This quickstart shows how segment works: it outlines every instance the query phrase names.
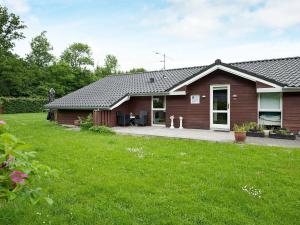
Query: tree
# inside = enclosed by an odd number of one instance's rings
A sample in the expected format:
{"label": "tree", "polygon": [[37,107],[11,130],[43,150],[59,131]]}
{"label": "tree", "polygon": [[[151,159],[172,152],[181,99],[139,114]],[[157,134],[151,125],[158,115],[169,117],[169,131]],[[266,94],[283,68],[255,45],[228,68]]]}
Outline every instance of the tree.
{"label": "tree", "polygon": [[50,51],[54,50],[53,49],[46,36],[46,31],[42,31],[41,34],[32,39],[31,44],[31,51],[27,56],[27,61],[36,65],[40,67],[44,67],[49,66],[52,61],[53,63],[54,57],[50,52]]}
{"label": "tree", "polygon": [[65,50],[64,51],[61,56],[61,61],[62,61],[68,64],[74,69],[76,69],[84,67],[91,65],[94,65],[94,62],[92,58],[91,48],[86,44],[80,43],[74,43],[71,45]]}
{"label": "tree", "polygon": [[133,73],[131,74],[138,73],[142,73],[147,71],[143,68],[133,68],[127,72],[125,73]]}
{"label": "tree", "polygon": [[27,28],[26,27],[20,19],[19,17],[12,13],[9,13],[7,8],[0,5],[0,53],[2,52],[6,52],[12,49],[15,45],[14,41],[16,40],[23,39],[24,37],[23,33],[20,31],[25,28]]}
{"label": "tree", "polygon": [[104,67],[108,72],[110,74],[116,74],[117,72],[118,67],[119,67],[117,58],[116,57],[116,56],[109,54],[107,54],[105,60]]}
{"label": "tree", "polygon": [[118,67],[119,67],[117,57],[113,55],[110,54],[106,55],[104,62],[104,66],[97,66],[95,70],[95,74],[98,78],[102,78],[109,75],[120,73],[122,73],[121,71],[117,71]]}

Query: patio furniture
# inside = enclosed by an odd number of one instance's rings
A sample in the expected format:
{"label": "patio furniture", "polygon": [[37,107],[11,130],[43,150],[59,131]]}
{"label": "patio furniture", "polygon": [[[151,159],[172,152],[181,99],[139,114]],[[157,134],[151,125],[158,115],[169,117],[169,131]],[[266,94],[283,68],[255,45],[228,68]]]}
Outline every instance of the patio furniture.
{"label": "patio furniture", "polygon": [[119,111],[116,113],[117,117],[117,125],[120,126],[125,126],[129,125],[130,117],[129,115],[126,115],[122,112]]}
{"label": "patio furniture", "polygon": [[133,125],[134,127],[135,123],[136,116],[135,116],[131,113],[130,112],[130,117],[128,118],[130,118],[129,123],[132,127]]}
{"label": "patio furniture", "polygon": [[145,111],[140,111],[140,112],[139,116],[135,119],[135,125],[140,126],[138,125],[145,126],[147,125],[147,112]]}

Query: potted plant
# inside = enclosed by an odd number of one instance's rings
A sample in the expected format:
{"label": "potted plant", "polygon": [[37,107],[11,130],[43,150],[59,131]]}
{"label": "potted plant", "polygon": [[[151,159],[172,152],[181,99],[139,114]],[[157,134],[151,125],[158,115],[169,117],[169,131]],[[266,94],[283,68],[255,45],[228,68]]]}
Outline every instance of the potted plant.
{"label": "potted plant", "polygon": [[235,141],[238,142],[245,142],[246,138],[246,128],[244,124],[239,126],[240,125],[235,124],[233,128],[234,129]]}
{"label": "potted plant", "polygon": [[244,126],[246,126],[246,136],[257,137],[265,137],[265,135],[263,127],[256,124],[258,123],[255,122],[251,122]]}
{"label": "potted plant", "polygon": [[288,130],[289,129],[284,128],[280,128],[278,129],[274,129],[270,131],[269,136],[270,138],[281,139],[294,140],[296,139],[296,135]]}

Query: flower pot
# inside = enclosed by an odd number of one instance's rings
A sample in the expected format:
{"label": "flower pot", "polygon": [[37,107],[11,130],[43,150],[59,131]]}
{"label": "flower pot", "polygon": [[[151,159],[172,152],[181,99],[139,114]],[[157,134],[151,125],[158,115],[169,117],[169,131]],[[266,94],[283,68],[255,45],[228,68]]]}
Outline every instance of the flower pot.
{"label": "flower pot", "polygon": [[245,142],[246,138],[246,132],[234,132],[235,137],[235,141],[238,142]]}
{"label": "flower pot", "polygon": [[296,140],[296,135],[292,133],[288,134],[278,134],[271,132],[270,132],[269,136],[270,138],[281,139],[292,140]]}
{"label": "flower pot", "polygon": [[260,131],[247,131],[246,134],[246,136],[257,137],[265,137],[265,133]]}

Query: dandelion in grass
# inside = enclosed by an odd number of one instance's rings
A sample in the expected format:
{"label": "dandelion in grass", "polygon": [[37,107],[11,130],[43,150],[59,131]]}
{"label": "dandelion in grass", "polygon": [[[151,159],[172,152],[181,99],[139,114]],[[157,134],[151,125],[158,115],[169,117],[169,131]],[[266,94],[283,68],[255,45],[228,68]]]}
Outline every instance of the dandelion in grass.
{"label": "dandelion in grass", "polygon": [[139,152],[143,152],[143,149],[141,148],[127,148],[127,151],[135,153]]}
{"label": "dandelion in grass", "polygon": [[144,154],[142,153],[138,153],[137,156],[139,158],[144,158]]}
{"label": "dandelion in grass", "polygon": [[132,153],[136,153],[136,156],[141,159],[145,157],[147,155],[154,155],[152,154],[145,153],[143,149],[141,148],[127,148],[127,151]]}
{"label": "dandelion in grass", "polygon": [[242,189],[245,193],[246,192],[253,197],[257,198],[261,198],[262,192],[261,190],[256,188],[252,186],[248,186],[246,185],[242,187]]}

